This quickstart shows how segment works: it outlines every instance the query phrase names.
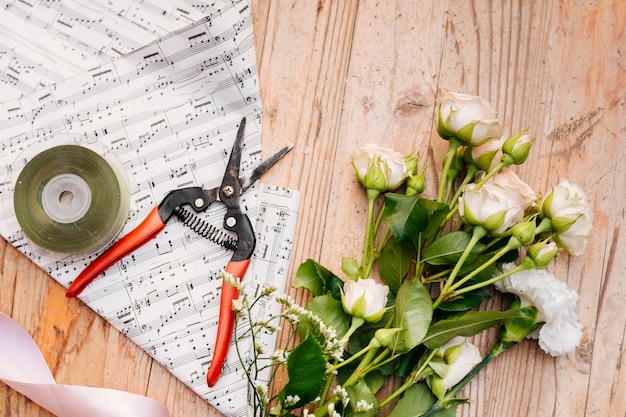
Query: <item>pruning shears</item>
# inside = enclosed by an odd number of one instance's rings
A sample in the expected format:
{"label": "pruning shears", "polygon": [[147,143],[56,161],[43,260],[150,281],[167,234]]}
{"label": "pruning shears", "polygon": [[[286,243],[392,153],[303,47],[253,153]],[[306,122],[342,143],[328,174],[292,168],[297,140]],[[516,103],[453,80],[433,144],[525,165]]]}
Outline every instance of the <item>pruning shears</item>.
{"label": "pruning shears", "polygon": [[[174,216],[205,238],[234,252],[224,271],[242,280],[251,261],[256,242],[253,228],[250,219],[241,209],[239,199],[241,195],[292,148],[291,144],[278,151],[246,174],[240,176],[240,167],[246,120],[244,116],[240,123],[222,182],[219,187],[207,190],[200,187],[190,187],[178,189],[169,192],[158,206],[154,207],[145,219],[132,231],[123,237],[85,268],[71,284],[66,293],[66,297],[76,297],[98,276],[114,264],[156,236],[165,226],[167,221]],[[227,354],[233,329],[235,317],[231,303],[239,297],[238,289],[223,281],[221,291],[218,329],[213,356],[207,375],[207,383],[211,387],[216,384],[220,376],[222,366]],[[223,222],[224,229],[236,233],[237,239],[233,238],[228,234],[198,218],[184,206],[190,206],[198,213],[207,209],[212,203],[218,201],[223,203],[227,209]]]}

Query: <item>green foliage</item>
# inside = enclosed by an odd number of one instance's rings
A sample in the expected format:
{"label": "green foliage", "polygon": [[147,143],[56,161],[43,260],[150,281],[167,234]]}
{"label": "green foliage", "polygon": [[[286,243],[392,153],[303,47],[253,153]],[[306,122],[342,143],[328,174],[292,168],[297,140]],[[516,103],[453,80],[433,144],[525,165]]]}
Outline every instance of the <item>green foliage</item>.
{"label": "green foliage", "polygon": [[415,240],[420,234],[425,239],[432,237],[438,231],[442,221],[449,211],[447,205],[433,201],[414,196],[408,196],[389,193],[385,195],[385,204],[383,214],[383,218],[385,222],[392,231],[398,242],[406,240]]}
{"label": "green foliage", "polygon": [[432,301],[429,293],[423,285],[417,280],[412,280],[403,282],[397,295],[394,327],[404,329],[397,337],[397,341],[394,346],[395,351],[404,354],[419,344],[427,332],[432,318]]}
{"label": "green foliage", "polygon": [[482,302],[490,298],[490,294],[482,288],[481,288],[459,296],[449,301],[443,303],[437,308],[440,310],[450,312],[463,312],[480,306]]}
{"label": "green foliage", "polygon": [[299,401],[295,404],[289,407],[291,409],[299,407],[315,399],[319,394],[324,384],[325,379],[326,361],[323,355],[322,349],[318,342],[312,337],[308,337],[301,343],[293,349],[288,358],[287,363],[287,371],[289,380],[282,390],[279,395],[279,400],[284,401],[288,396],[299,397]]}
{"label": "green foliage", "polygon": [[455,336],[463,336],[467,337],[472,336],[489,328],[497,325],[504,319],[518,317],[518,310],[508,310],[506,311],[470,311],[458,318],[441,320],[433,324],[429,329],[422,341],[426,347],[433,349],[443,345],[451,338]]}
{"label": "green foliage", "polygon": [[[413,385],[409,388],[387,417],[420,417],[430,409],[435,403],[436,399],[427,386],[421,382]],[[430,415],[434,417],[454,417],[456,414],[456,404],[447,409],[437,411],[437,412]]]}
{"label": "green foliage", "polygon": [[[554,232],[553,227],[541,219],[542,213],[523,206],[510,195],[518,191],[520,184],[507,177],[514,185],[510,191],[504,183],[487,185],[506,164],[500,163],[483,175],[473,160],[465,158],[472,150],[457,136],[472,134],[476,121],[452,132],[446,125],[457,111],[449,104],[446,119],[437,115],[437,131],[451,145],[445,157],[435,201],[412,194],[423,191],[408,185],[408,195],[388,192],[385,188],[367,188],[367,214],[362,249],[341,259],[341,277],[312,259],[307,259],[296,271],[294,287],[307,289],[312,295],[305,309],[283,302],[287,307],[283,317],[292,325],[299,319],[288,339],[294,345],[286,364],[288,380],[278,395],[278,403],[269,415],[283,417],[302,414],[297,408],[306,405],[309,415],[326,416],[335,413],[352,417],[374,417],[394,406],[389,417],[454,417],[458,404],[466,401],[455,396],[491,359],[521,340],[540,325],[532,307],[521,308],[518,302],[505,311],[484,311],[480,309],[491,296],[488,286],[516,271],[502,272],[503,263],[518,262],[520,270],[528,265],[519,259],[535,241],[546,242]],[[406,179],[426,172],[417,168],[418,155],[404,156],[371,144],[359,150],[359,166],[367,171],[373,163],[377,174],[406,167],[406,158],[413,162],[411,172],[395,172],[394,177]],[[500,324],[499,338],[489,354],[482,360],[467,340],[446,351],[445,360],[438,348],[456,336],[471,337]],[[512,229],[495,233],[489,219],[504,220],[506,207],[526,210],[524,239],[520,240]],[[452,370],[455,364],[474,366],[453,388],[443,385],[443,374]],[[387,398],[381,398],[381,389],[391,375],[402,380],[400,387]],[[344,280],[348,283],[345,299],[355,306],[352,315],[345,312],[341,302]],[[490,195],[500,186],[502,195]],[[483,107],[483,100],[470,100]],[[269,398],[259,403],[274,404]],[[466,218],[459,218],[462,207]],[[346,391],[350,402],[345,402]]]}
{"label": "green foliage", "polygon": [[[348,415],[356,417],[374,417],[377,415],[380,408],[377,398],[372,392],[364,380],[360,380],[356,384],[346,387],[349,399],[348,408],[349,412]],[[370,411],[356,411],[355,408],[361,400],[373,406]]]}
{"label": "green foliage", "polygon": [[397,293],[404,279],[410,270],[413,263],[415,252],[412,248],[405,244],[397,242],[395,238],[391,238],[381,252],[379,260],[379,271],[382,279],[389,287],[392,292]]}
{"label": "green foliage", "polygon": [[[311,259],[309,259],[302,264],[301,264],[296,273],[296,277],[294,287],[299,288],[303,287],[309,290],[313,295],[317,296],[322,295],[329,291],[334,294],[339,294],[339,289],[342,284],[342,280],[329,270],[320,264]],[[341,298],[336,296],[335,298]]]}
{"label": "green foliage", "polygon": [[[460,259],[461,255],[470,242],[471,237],[471,233],[464,231],[455,231],[444,235],[437,239],[426,249],[422,260],[432,265],[454,265]],[[478,244],[477,247],[471,252],[477,254],[480,248]]]}
{"label": "green foliage", "polygon": [[343,337],[347,332],[350,326],[350,317],[343,309],[341,302],[333,298],[332,294],[328,293],[323,295],[312,298],[307,305],[307,309],[318,316],[327,326],[331,326],[336,330],[338,337]]}

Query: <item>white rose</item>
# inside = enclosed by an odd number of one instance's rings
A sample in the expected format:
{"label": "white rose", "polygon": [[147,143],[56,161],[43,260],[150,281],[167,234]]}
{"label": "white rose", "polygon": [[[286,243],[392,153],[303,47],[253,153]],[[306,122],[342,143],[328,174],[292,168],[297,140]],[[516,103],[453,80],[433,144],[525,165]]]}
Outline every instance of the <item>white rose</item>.
{"label": "white rose", "polygon": [[392,191],[401,186],[412,173],[406,163],[405,158],[402,154],[393,150],[385,148],[375,144],[369,144],[357,149],[353,153],[352,158],[352,162],[358,181],[368,189],[374,189],[382,192],[387,191]]}
{"label": "white rose", "polygon": [[533,189],[519,178],[512,170],[507,170],[492,177],[487,183],[492,187],[499,189],[511,199],[513,200],[526,212],[533,206],[538,197]]}
{"label": "white rose", "polygon": [[488,172],[500,162],[502,157],[502,146],[504,142],[504,138],[493,138],[477,146],[470,147],[468,152],[471,152],[471,159],[478,167],[480,169]]}
{"label": "white rose", "polygon": [[389,289],[387,285],[381,284],[371,278],[364,279],[360,278],[356,281],[351,280],[345,283],[342,294],[342,304],[345,311],[352,316],[362,318],[368,322],[375,322],[381,319],[385,311]]}
{"label": "white rose", "polygon": [[477,347],[467,341],[467,338],[459,336],[454,336],[447,343],[438,348],[438,357],[429,363],[435,374],[430,380],[430,384],[433,391],[438,398],[442,398],[446,391],[454,386],[462,380],[477,364],[481,362],[482,358]]}
{"label": "white rose", "polygon": [[467,145],[474,146],[482,143],[491,138],[500,138],[502,135],[502,127],[500,123],[496,118],[496,113],[489,103],[481,97],[450,92],[444,94],[439,106],[438,129],[439,133],[443,138],[456,137],[462,142]]}
{"label": "white rose", "polygon": [[[499,291],[516,294],[520,299],[522,307],[530,305],[537,309],[537,319],[544,323],[540,328],[529,336],[539,340],[539,346],[546,352],[554,356],[562,355],[573,352],[579,344],[582,337],[582,326],[578,321],[576,310],[578,294],[556,278],[553,274],[543,269],[533,269],[515,273],[493,284]],[[505,271],[514,268],[513,263],[502,266]]]}
{"label": "white rose", "polygon": [[[459,214],[464,222],[471,225],[479,225],[492,232],[499,234],[503,233],[516,224],[523,220],[525,208],[523,204],[527,203],[527,199],[515,194],[508,186],[509,182],[515,183],[514,177],[508,176],[497,181],[495,179],[498,175],[489,180],[481,187],[476,190],[476,184],[468,184],[463,188],[463,192],[459,200]],[[527,190],[521,192],[525,195]]]}
{"label": "white rose", "polygon": [[542,211],[545,216],[551,219],[553,230],[557,233],[554,237],[556,242],[563,248],[574,255],[579,255],[583,253],[586,247],[592,227],[592,212],[585,193],[577,186],[572,184],[565,180],[561,180],[558,185],[552,187],[551,192],[546,195],[541,201],[540,206]]}

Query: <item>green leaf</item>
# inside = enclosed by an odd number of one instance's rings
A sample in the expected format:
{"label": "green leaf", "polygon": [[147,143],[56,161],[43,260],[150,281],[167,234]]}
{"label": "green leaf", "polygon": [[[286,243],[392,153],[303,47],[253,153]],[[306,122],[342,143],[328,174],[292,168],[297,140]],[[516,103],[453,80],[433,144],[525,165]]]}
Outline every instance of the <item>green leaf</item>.
{"label": "green leaf", "polygon": [[335,275],[333,275],[330,279],[329,285],[329,289],[327,289],[327,292],[331,294],[335,300],[341,300],[341,295],[344,284],[344,283],[340,278]]}
{"label": "green leaf", "polygon": [[364,379],[369,389],[372,393],[376,393],[383,386],[385,382],[385,378],[382,372],[378,369],[377,369],[370,372],[365,375]]}
{"label": "green leaf", "polygon": [[[487,254],[482,254],[478,256],[475,260],[469,263],[466,262],[459,272],[459,277],[465,276],[471,273],[479,267],[481,267],[494,255],[491,253]],[[482,282],[492,277],[496,269],[496,264],[492,263],[483,270],[477,274],[468,281],[466,285]]]}
{"label": "green leaf", "polygon": [[[472,235],[464,231],[455,231],[446,234],[435,240],[426,250],[424,254],[423,261],[427,262],[432,265],[454,265],[459,259],[461,255],[469,243]],[[479,243],[472,249],[472,254],[479,253],[485,246]],[[470,257],[466,262],[471,262],[474,260]]]}
{"label": "green leaf", "polygon": [[[387,417],[418,417],[427,412],[436,401],[435,397],[424,383],[418,383],[407,389],[407,390]],[[431,415],[433,416],[440,417],[454,417],[456,414],[456,404],[449,408],[437,412]]]}
{"label": "green leaf", "polygon": [[492,297],[490,294],[482,288],[478,289],[459,296],[451,301],[445,302],[438,306],[438,309],[449,312],[460,312],[469,310],[478,307],[484,301]]}
{"label": "green leaf", "polygon": [[395,345],[392,345],[397,353],[403,353],[407,352],[419,344],[427,333],[432,317],[433,310],[431,297],[427,289],[417,280],[410,280],[403,283],[399,290],[397,295],[394,322],[394,327],[405,329],[398,334]]}
{"label": "green leaf", "polygon": [[385,202],[383,214],[383,219],[390,228],[398,241],[402,241],[413,237],[417,235],[427,227],[428,223],[429,212],[419,203],[421,199],[415,196],[407,196],[398,194],[388,193],[385,196]]}
{"label": "green leaf", "polygon": [[422,342],[426,346],[430,349],[434,349],[443,345],[451,338],[458,335],[468,337],[476,334],[484,330],[499,324],[501,320],[514,317],[518,317],[519,313],[517,310],[508,310],[506,311],[471,311],[466,313],[460,317],[455,319],[447,319],[441,320],[432,325],[428,331]]}
{"label": "green leaf", "polygon": [[443,220],[450,211],[448,205],[436,201],[425,199],[420,199],[420,203],[429,213],[429,218],[427,226],[422,233],[423,238],[426,239],[433,237],[439,230],[442,224]]}
{"label": "green leaf", "polygon": [[[370,390],[364,380],[359,380],[356,384],[345,387],[346,391],[348,392],[348,396],[350,400],[348,404],[348,409],[352,411],[348,414],[351,416],[358,417],[376,417],[380,408],[377,398]],[[354,408],[359,401],[364,401],[374,406],[371,410],[358,412],[354,411]]]}
{"label": "green leaf", "polygon": [[323,295],[312,298],[305,307],[320,318],[326,326],[332,326],[336,331],[339,338],[346,334],[350,326],[350,317],[343,309],[341,302],[333,298],[332,294],[328,293]]}
{"label": "green leaf", "polygon": [[296,408],[312,401],[318,396],[325,382],[325,376],[326,362],[323,355],[322,349],[318,342],[313,338],[309,337],[293,349],[287,360],[287,367],[288,381],[278,396],[282,401],[288,396],[297,396],[301,399],[291,408]]}
{"label": "green leaf", "polygon": [[294,287],[299,288],[303,287],[306,288],[316,296],[324,294],[330,290],[330,285],[334,278],[338,278],[333,273],[318,263],[311,259],[307,259],[304,263],[301,264],[296,273],[296,277]]}
{"label": "green leaf", "polygon": [[412,265],[415,252],[407,245],[397,242],[395,238],[391,238],[387,243],[381,252],[379,259],[379,271],[383,280],[389,287],[392,292],[397,293],[405,277],[409,271]]}
{"label": "green leaf", "polygon": [[405,354],[399,357],[397,361],[397,366],[394,370],[394,375],[402,377],[407,377],[415,368],[417,366],[426,350],[424,346],[420,344]]}

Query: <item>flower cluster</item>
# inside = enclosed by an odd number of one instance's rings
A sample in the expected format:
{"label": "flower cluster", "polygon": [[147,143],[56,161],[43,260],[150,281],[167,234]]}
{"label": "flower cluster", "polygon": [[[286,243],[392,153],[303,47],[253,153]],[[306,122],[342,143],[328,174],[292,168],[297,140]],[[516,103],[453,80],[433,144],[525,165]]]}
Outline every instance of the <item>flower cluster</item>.
{"label": "flower cluster", "polygon": [[[547,270],[557,254],[580,255],[585,251],[592,228],[592,212],[583,190],[563,179],[541,194],[518,177],[513,167],[525,163],[534,142],[525,131],[507,136],[492,106],[481,97],[446,92],[438,104],[435,122],[438,135],[449,143],[437,189],[427,198],[425,170],[417,153],[406,155],[372,144],[355,150],[351,160],[357,180],[367,191],[368,210],[363,247],[360,257],[344,257],[339,276],[311,258],[298,267],[294,287],[310,290],[311,298],[303,308],[288,297],[277,298],[285,307],[280,315],[253,325],[249,331],[267,331],[273,318],[291,325],[287,345],[265,358],[259,353],[249,368],[285,369],[286,380],[272,397],[257,385],[253,391],[252,408],[256,416],[314,415],[318,417],[353,415],[371,417],[390,412],[394,417],[414,416],[453,415],[459,402],[457,394],[488,362],[527,338],[536,338],[541,349],[554,356],[569,354],[579,345],[583,331],[576,314],[577,294]],[[472,337],[492,327],[498,327],[498,337],[485,357],[471,342]],[[484,301],[499,293],[511,300],[509,307],[501,311],[484,309]],[[245,297],[234,305],[240,318],[259,300],[249,300]],[[384,399],[380,389],[388,378],[399,380],[398,388]]]}

